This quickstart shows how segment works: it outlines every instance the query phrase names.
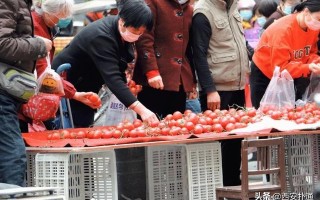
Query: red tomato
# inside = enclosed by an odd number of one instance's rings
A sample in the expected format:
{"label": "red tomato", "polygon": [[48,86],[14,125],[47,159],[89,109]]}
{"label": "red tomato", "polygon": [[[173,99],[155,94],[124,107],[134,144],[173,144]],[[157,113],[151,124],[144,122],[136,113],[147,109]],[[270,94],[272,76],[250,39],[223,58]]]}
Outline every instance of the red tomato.
{"label": "red tomato", "polygon": [[136,128],[142,126],[143,123],[142,122],[140,119],[135,119],[133,122],[134,127]]}
{"label": "red tomato", "polygon": [[235,129],[235,124],[233,123],[228,123],[225,128],[227,132],[228,131],[231,131]]}
{"label": "red tomato", "polygon": [[89,95],[89,100],[93,103],[101,101],[100,100],[100,99],[98,95],[94,93],[94,95],[93,93],[90,97]]}
{"label": "red tomato", "polygon": [[272,111],[271,116],[271,118],[277,120],[281,119],[282,115],[283,114],[279,111]]}
{"label": "red tomato", "polygon": [[[198,124],[205,125],[207,125],[207,121],[204,117],[200,117],[198,121]],[[212,121],[212,123],[213,123],[213,122]]]}
{"label": "red tomato", "polygon": [[164,121],[160,121],[158,125],[159,128],[161,129],[165,127],[167,127],[167,125]]}
{"label": "red tomato", "polygon": [[172,127],[169,132],[169,134],[175,136],[175,135],[179,135],[181,131],[181,128],[179,127]]}
{"label": "red tomato", "polygon": [[135,87],[138,94],[141,90],[142,92],[142,85],[136,85]]}
{"label": "red tomato", "polygon": [[151,123],[149,123],[150,128],[151,127],[153,127],[153,128],[158,126],[159,124],[160,123],[155,121]]}
{"label": "red tomato", "polygon": [[113,130],[109,130],[106,129],[102,130],[102,138],[107,139],[112,138],[113,134]]}
{"label": "red tomato", "polygon": [[188,109],[184,111],[184,116],[188,116],[191,112],[192,114],[192,111]]}
{"label": "red tomato", "polygon": [[198,124],[196,125],[195,126],[193,132],[195,134],[199,134],[203,133],[203,129],[202,125]]}
{"label": "red tomato", "polygon": [[130,132],[129,134],[130,131],[127,129],[123,129],[121,133],[122,133],[122,137],[126,138],[129,137]]}
{"label": "red tomato", "polygon": [[193,113],[190,113],[186,118],[186,120],[192,122],[193,124],[197,124],[199,119],[199,115],[198,117],[197,114]]}
{"label": "red tomato", "polygon": [[173,115],[173,119],[176,120],[180,119],[184,116],[183,115],[180,111],[177,111],[172,114]]}
{"label": "red tomato", "polygon": [[210,125],[203,125],[203,133],[208,133],[212,132],[212,126]]}
{"label": "red tomato", "polygon": [[121,138],[122,134],[120,130],[114,130],[113,134],[113,138],[118,138],[116,139]]}
{"label": "red tomato", "polygon": [[213,131],[219,133],[220,133],[224,130],[221,124],[214,124],[213,127]]}
{"label": "red tomato", "polygon": [[59,140],[60,138],[60,133],[58,132],[54,132],[53,134],[52,132],[51,140]]}
{"label": "red tomato", "polygon": [[222,126],[223,127],[225,128],[228,123],[230,123],[229,118],[230,117],[223,117],[219,120],[221,121],[219,122]]}
{"label": "red tomato", "polygon": [[62,139],[70,139],[71,138],[71,134],[70,133],[68,130],[62,130],[60,133],[61,140]]}
{"label": "red tomato", "polygon": [[165,118],[166,121],[172,120],[173,119],[173,115],[172,114],[168,114]]}
{"label": "red tomato", "polygon": [[186,121],[185,127],[190,131],[192,131],[193,130],[195,125],[194,126],[193,122],[189,121],[187,123]]}
{"label": "red tomato", "polygon": [[189,130],[185,127],[182,127],[180,131],[181,134],[186,135],[184,134],[189,134]]}
{"label": "red tomato", "polygon": [[134,138],[138,137],[137,130],[135,129],[131,130],[129,133],[129,137]]}
{"label": "red tomato", "polygon": [[125,124],[123,125],[125,129],[132,130],[136,127],[130,122],[125,122],[127,123],[123,123]]}
{"label": "red tomato", "polygon": [[133,80],[131,80],[126,84],[130,87],[135,87],[136,85],[135,81]]}
{"label": "red tomato", "polygon": [[205,110],[207,111],[203,112],[204,115],[208,117],[214,112],[210,110]]}
{"label": "red tomato", "polygon": [[94,130],[92,130],[87,133],[87,138],[92,139],[94,138]]}
{"label": "red tomato", "polygon": [[137,129],[138,138],[139,137],[146,137],[147,135],[147,133],[145,129]]}
{"label": "red tomato", "polygon": [[93,134],[92,139],[100,139],[102,136],[102,131],[98,129],[94,131]]}
{"label": "red tomato", "polygon": [[247,111],[247,115],[250,117],[254,117],[256,114],[256,109],[254,108],[249,108]]}
{"label": "red tomato", "polygon": [[86,135],[84,131],[78,131],[76,134],[76,138],[78,139],[82,139],[86,137]]}
{"label": "red tomato", "polygon": [[164,136],[169,135],[170,129],[169,127],[165,127],[161,129],[161,135],[166,135]]}

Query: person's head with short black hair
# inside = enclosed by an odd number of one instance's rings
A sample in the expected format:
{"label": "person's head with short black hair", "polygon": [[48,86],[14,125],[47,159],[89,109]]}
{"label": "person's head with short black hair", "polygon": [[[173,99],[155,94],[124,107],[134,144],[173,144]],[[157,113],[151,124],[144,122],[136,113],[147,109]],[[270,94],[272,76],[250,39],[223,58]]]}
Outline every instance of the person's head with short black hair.
{"label": "person's head with short black hair", "polygon": [[118,2],[119,16],[124,22],[124,26],[127,27],[139,28],[140,27],[146,27],[149,31],[152,29],[153,25],[153,17],[152,12],[149,7],[145,2],[144,0],[122,0]]}
{"label": "person's head with short black hair", "polygon": [[267,18],[277,10],[278,4],[273,0],[262,0],[264,1],[260,1],[258,9],[259,14]]}
{"label": "person's head with short black hair", "polygon": [[306,1],[299,3],[301,4],[296,5],[296,8],[295,6],[294,11],[300,12],[304,10],[306,7],[311,13],[315,12],[319,12],[320,10],[320,4],[319,0],[306,0]]}

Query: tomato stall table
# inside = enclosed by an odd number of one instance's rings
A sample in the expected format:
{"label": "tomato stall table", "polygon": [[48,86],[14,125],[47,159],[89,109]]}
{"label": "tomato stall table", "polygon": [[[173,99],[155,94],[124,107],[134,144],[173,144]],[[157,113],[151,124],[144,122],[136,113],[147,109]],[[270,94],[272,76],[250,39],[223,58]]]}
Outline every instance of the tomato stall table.
{"label": "tomato stall table", "polygon": [[[27,147],[28,159],[28,164],[27,177],[29,186],[49,186],[60,187],[59,194],[69,194],[69,200],[80,199],[117,199],[117,174],[115,164],[116,163],[114,150],[126,148],[148,147],[147,153],[148,161],[148,185],[149,194],[152,199],[176,199],[180,200],[193,199],[215,199],[215,187],[222,185],[222,174],[220,145],[219,140],[256,137],[264,136],[275,137],[282,136],[286,138],[313,137],[307,144],[308,151],[304,151],[296,156],[301,145],[287,145],[286,155],[287,179],[289,191],[309,192],[319,177],[319,131],[296,131],[276,132],[264,131],[252,133],[214,134],[205,134],[197,135],[197,138],[190,138],[162,141],[143,142],[91,147],[74,147],[52,148]],[[308,184],[304,183],[305,187],[294,187],[293,182],[293,174],[300,176],[299,180],[307,180]],[[292,164],[297,160],[303,161],[304,165],[298,162],[299,170],[296,170]],[[299,140],[285,139],[292,142]],[[295,158],[290,162],[288,161],[292,158]],[[291,173],[293,169],[296,173]]]}

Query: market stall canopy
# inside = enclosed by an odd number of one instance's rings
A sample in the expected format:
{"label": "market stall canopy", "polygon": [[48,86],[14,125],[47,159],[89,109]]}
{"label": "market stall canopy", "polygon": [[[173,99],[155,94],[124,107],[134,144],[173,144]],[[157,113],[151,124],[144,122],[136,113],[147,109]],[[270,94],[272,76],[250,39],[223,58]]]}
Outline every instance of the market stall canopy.
{"label": "market stall canopy", "polygon": [[75,4],[73,8],[73,14],[78,15],[76,14],[81,14],[89,12],[93,12],[102,11],[114,8],[116,8],[116,0],[93,0],[87,2]]}

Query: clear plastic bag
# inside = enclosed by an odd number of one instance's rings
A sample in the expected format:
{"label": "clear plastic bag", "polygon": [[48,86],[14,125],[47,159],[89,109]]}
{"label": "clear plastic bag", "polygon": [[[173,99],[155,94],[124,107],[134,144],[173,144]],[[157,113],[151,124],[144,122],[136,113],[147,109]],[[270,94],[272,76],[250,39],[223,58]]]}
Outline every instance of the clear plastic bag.
{"label": "clear plastic bag", "polygon": [[279,67],[276,67],[274,71],[273,76],[260,103],[259,111],[260,110],[268,109],[275,110],[279,110],[287,108],[294,108],[295,104],[295,94],[294,83],[293,79],[287,70],[283,70],[281,73]]}
{"label": "clear plastic bag", "polygon": [[102,101],[102,106],[97,112],[95,115],[94,122],[94,126],[111,126],[119,124],[119,123],[124,121],[133,122],[136,118],[137,120],[137,114],[132,110],[128,108],[122,103],[120,101],[108,88],[104,87],[99,93],[99,95]]}
{"label": "clear plastic bag", "polygon": [[302,101],[304,104],[310,102],[314,102],[314,99],[315,95],[320,93],[320,76],[313,73],[312,73],[310,77],[310,83],[308,87],[307,87],[302,99]]}
{"label": "clear plastic bag", "polygon": [[53,69],[47,68],[41,75],[38,79],[38,88],[37,93],[41,93],[54,94],[59,96],[63,96],[65,95],[63,87],[62,79],[61,78]]}

